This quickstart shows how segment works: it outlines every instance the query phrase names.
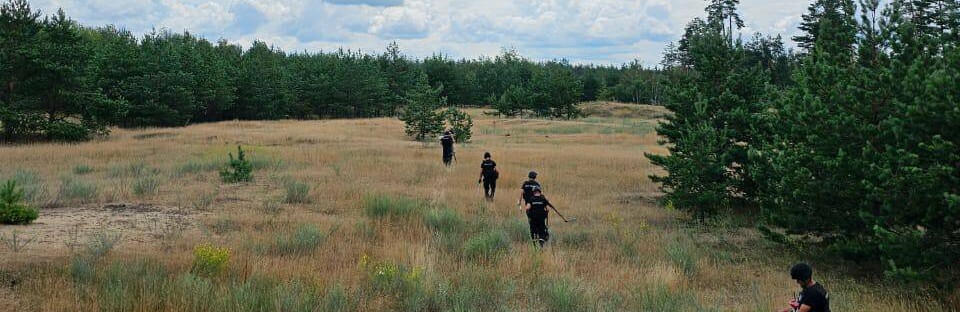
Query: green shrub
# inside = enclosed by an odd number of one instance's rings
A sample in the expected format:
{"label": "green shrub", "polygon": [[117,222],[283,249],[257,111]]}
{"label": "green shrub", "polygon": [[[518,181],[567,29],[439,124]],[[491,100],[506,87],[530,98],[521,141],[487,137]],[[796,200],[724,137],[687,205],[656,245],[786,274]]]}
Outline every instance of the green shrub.
{"label": "green shrub", "polygon": [[316,226],[312,224],[302,224],[291,234],[282,234],[277,236],[274,245],[271,250],[272,253],[283,256],[294,255],[303,255],[315,251],[325,239],[328,233],[323,232]]}
{"label": "green shrub", "polygon": [[228,167],[222,169],[220,175],[223,181],[227,183],[235,183],[252,181],[252,174],[253,166],[250,161],[246,159],[246,155],[240,146],[237,147],[238,153],[235,159],[232,153],[228,153],[229,158]]}
{"label": "green shrub", "polygon": [[72,142],[79,142],[91,140],[94,133],[82,125],[65,121],[59,121],[46,124],[45,127],[45,133],[48,139],[53,141]]}
{"label": "green shrub", "polygon": [[431,210],[426,214],[424,218],[426,225],[436,232],[444,234],[449,234],[458,232],[462,230],[465,224],[464,218],[454,210],[446,207],[444,208]]}
{"label": "green shrub", "polygon": [[38,218],[39,214],[38,210],[30,207],[23,203],[23,190],[17,187],[16,181],[12,180],[7,180],[0,189],[0,223],[5,224],[29,224]]}
{"label": "green shrub", "polygon": [[73,173],[77,175],[82,175],[87,174],[93,172],[93,168],[87,165],[83,164],[78,164],[73,167]]}
{"label": "green shrub", "polygon": [[415,215],[421,214],[424,209],[425,204],[419,201],[403,197],[394,198],[382,195],[368,195],[364,197],[364,209],[367,216],[376,219],[388,217],[395,219],[402,219],[409,218]]}
{"label": "green shrub", "polygon": [[508,251],[510,244],[508,236],[505,232],[498,230],[489,230],[480,233],[468,239],[464,245],[463,250],[464,254],[467,258],[479,261],[493,261],[499,258]]}
{"label": "green shrub", "polygon": [[284,202],[293,204],[306,203],[310,202],[309,194],[311,189],[310,185],[303,183],[291,180],[287,180],[284,185],[286,191],[284,199]]}
{"label": "green shrub", "polygon": [[207,244],[203,244],[195,247],[194,250],[194,259],[193,266],[191,271],[201,276],[209,276],[216,275],[226,270],[229,263],[230,253],[230,249],[223,247],[219,247]]}
{"label": "green shrub", "polygon": [[78,200],[84,202],[95,199],[97,195],[97,186],[93,183],[78,179],[68,177],[62,179],[62,183],[60,189],[60,198],[68,200]]}

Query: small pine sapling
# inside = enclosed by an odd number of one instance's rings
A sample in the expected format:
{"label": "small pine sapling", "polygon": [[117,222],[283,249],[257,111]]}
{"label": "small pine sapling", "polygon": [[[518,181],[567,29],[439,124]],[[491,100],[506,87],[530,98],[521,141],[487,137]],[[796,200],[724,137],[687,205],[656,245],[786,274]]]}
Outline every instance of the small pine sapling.
{"label": "small pine sapling", "polygon": [[14,180],[8,180],[0,189],[0,223],[5,224],[28,224],[37,219],[39,215],[39,211],[26,205],[22,202],[23,196],[23,190],[19,188]]}
{"label": "small pine sapling", "polygon": [[220,173],[221,177],[224,182],[231,183],[247,182],[252,181],[252,173],[253,165],[245,156],[245,151],[242,150],[241,146],[238,146],[238,154],[236,158],[233,157],[232,153],[228,153],[229,159],[228,167],[224,168]]}

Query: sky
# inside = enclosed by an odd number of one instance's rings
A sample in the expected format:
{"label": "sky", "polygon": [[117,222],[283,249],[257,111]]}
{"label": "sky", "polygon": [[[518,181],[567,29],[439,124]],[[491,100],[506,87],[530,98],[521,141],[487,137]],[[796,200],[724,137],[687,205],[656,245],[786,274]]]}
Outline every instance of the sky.
{"label": "sky", "polygon": [[[621,64],[637,59],[648,66],[657,64],[666,45],[679,39],[686,24],[695,17],[703,16],[704,0],[540,0],[519,1],[497,0],[149,0],[30,0],[31,5],[49,15],[62,7],[68,16],[87,26],[115,25],[141,35],[157,28],[175,31],[187,30],[213,41],[220,38],[247,47],[257,39],[290,52],[311,51],[329,51],[341,48],[372,53],[382,52],[389,42],[396,41],[405,55],[420,58],[439,53],[455,58],[472,58],[495,55],[505,48],[517,49],[524,56],[537,60],[566,59],[574,63]],[[744,38],[753,33],[781,34],[788,39],[797,33],[796,28],[810,1],[786,0],[741,0],[741,15],[745,21]]]}

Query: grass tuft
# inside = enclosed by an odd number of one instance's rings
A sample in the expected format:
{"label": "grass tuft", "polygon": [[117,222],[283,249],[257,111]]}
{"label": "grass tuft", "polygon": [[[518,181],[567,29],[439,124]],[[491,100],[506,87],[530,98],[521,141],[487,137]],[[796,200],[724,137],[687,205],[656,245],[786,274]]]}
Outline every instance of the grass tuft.
{"label": "grass tuft", "polygon": [[408,219],[420,214],[424,211],[425,203],[404,197],[392,197],[384,195],[368,195],[364,197],[364,210],[367,216],[374,219],[381,219],[385,218],[398,219]]}
{"label": "grass tuft", "polygon": [[509,250],[510,242],[507,234],[501,230],[487,230],[476,235],[467,240],[464,244],[463,251],[465,256],[470,259],[482,262],[494,261],[498,259]]}
{"label": "grass tuft", "polygon": [[284,203],[297,204],[307,203],[311,202],[309,194],[311,189],[310,185],[296,181],[292,180],[287,180],[284,184],[285,192]]}
{"label": "grass tuft", "polygon": [[563,312],[584,311],[588,310],[584,292],[578,285],[563,279],[551,279],[546,281],[541,285],[543,298],[542,299],[547,311]]}
{"label": "grass tuft", "polygon": [[446,207],[438,209],[434,209],[425,214],[424,219],[427,226],[438,233],[445,234],[452,234],[461,231],[466,223],[461,215],[454,210]]}
{"label": "grass tuft", "polygon": [[697,268],[698,256],[693,242],[686,238],[677,237],[677,238],[668,242],[665,249],[668,257],[685,275],[690,276],[695,275]]}
{"label": "grass tuft", "polygon": [[91,166],[84,164],[76,164],[73,168],[73,173],[77,175],[84,175],[93,172],[94,170]]}
{"label": "grass tuft", "polygon": [[132,186],[132,190],[133,194],[139,197],[150,196],[155,195],[159,193],[160,185],[159,179],[154,176],[147,175],[145,176],[140,176],[135,179]]}
{"label": "grass tuft", "polygon": [[311,253],[319,248],[329,233],[321,231],[317,226],[310,224],[305,224],[298,226],[291,234],[281,234],[276,237],[273,245],[270,249],[270,253],[281,256],[286,256],[303,255]]}
{"label": "grass tuft", "polygon": [[72,201],[87,202],[94,200],[96,198],[98,191],[97,185],[87,181],[70,177],[64,177],[60,187],[59,197],[64,200]]}

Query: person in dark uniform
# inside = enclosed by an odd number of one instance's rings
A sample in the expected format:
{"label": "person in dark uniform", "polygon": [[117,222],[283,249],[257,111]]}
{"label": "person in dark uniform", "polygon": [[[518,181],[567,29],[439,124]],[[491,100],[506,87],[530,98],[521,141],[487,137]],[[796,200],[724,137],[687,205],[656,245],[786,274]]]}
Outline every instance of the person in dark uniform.
{"label": "person in dark uniform", "polygon": [[491,200],[493,199],[496,189],[496,182],[499,177],[499,173],[496,167],[496,163],[492,159],[491,153],[485,152],[483,156],[484,159],[481,164],[481,171],[478,183],[483,183],[484,193],[486,199]]}
{"label": "person in dark uniform", "polygon": [[529,222],[531,239],[540,247],[543,247],[549,239],[549,234],[547,226],[548,212],[548,207],[553,207],[551,203],[544,197],[540,188],[535,188],[527,202],[526,207],[526,214]]}
{"label": "person in dark uniform", "polygon": [[536,180],[538,175],[536,171],[529,171],[528,176],[529,180],[524,182],[521,187],[521,198],[518,202],[519,204],[521,200],[523,204],[529,203],[529,198],[533,195],[533,191],[542,187]]}
{"label": "person in dark uniform", "polygon": [[812,269],[807,263],[797,263],[790,269],[791,278],[795,280],[801,287],[801,291],[796,299],[791,300],[790,307],[781,310],[781,312],[830,312],[829,295],[822,285],[816,282],[812,278]]}
{"label": "person in dark uniform", "polygon": [[446,166],[450,166],[452,160],[455,156],[454,146],[455,140],[451,130],[447,130],[444,134],[440,139],[442,147],[443,153],[443,161]]}

